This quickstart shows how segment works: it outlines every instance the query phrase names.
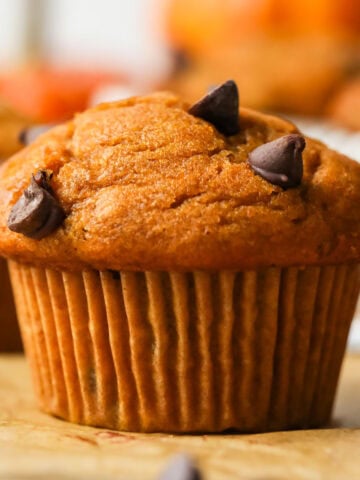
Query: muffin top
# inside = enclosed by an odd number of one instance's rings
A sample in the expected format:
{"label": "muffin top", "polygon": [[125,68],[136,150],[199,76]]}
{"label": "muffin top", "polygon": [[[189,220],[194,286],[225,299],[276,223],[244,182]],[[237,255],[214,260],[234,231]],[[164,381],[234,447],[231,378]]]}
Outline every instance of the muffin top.
{"label": "muffin top", "polygon": [[[294,125],[282,119],[241,108],[235,119],[236,133],[224,127],[225,117],[218,125],[211,116],[204,115],[204,104],[191,107],[170,93],[160,93],[101,105],[76,115],[72,121],[52,129],[3,164],[0,170],[0,254],[27,263],[68,270],[88,269],[137,270],[251,269],[267,266],[317,265],[360,261],[360,165],[312,139],[305,138],[305,144]],[[266,163],[278,150],[265,145],[280,138],[301,140],[296,153],[298,162],[302,152],[303,172],[296,172],[294,184],[274,180],[277,174],[266,174]],[[33,200],[45,208],[46,224],[31,235],[31,226],[39,210],[23,215],[31,220],[19,233],[9,230],[18,222],[28,202]]]}

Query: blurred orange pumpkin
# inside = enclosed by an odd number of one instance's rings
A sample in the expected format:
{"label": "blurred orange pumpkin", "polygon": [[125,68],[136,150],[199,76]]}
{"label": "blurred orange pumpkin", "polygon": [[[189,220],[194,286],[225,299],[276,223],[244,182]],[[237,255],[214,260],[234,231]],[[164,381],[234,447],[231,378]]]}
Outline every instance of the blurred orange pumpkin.
{"label": "blurred orange pumpkin", "polygon": [[258,33],[295,34],[309,33],[337,35],[360,35],[360,2],[352,0],[168,0],[168,30],[171,43],[176,47],[195,54],[203,52],[213,45],[229,44],[229,42],[239,41],[246,36]]}
{"label": "blurred orange pumpkin", "polygon": [[[271,13],[271,4],[273,0],[254,0],[250,1],[216,0],[168,0],[168,30],[171,43],[177,48],[196,53],[206,50],[213,44],[226,44],[236,37],[250,33],[264,26]],[[241,33],[237,30],[241,29]]]}
{"label": "blurred orange pumpkin", "polygon": [[0,98],[17,111],[39,122],[55,122],[69,119],[76,111],[81,111],[87,107],[89,99],[96,87],[113,82],[123,80],[119,75],[100,71],[86,71],[74,69],[55,69],[46,65],[31,65],[18,70],[5,73],[0,78]]}
{"label": "blurred orange pumpkin", "polygon": [[274,16],[273,21],[275,27],[279,26],[287,32],[304,33],[355,35],[360,35],[360,2],[352,0],[300,0],[296,1],[278,0],[272,0]]}

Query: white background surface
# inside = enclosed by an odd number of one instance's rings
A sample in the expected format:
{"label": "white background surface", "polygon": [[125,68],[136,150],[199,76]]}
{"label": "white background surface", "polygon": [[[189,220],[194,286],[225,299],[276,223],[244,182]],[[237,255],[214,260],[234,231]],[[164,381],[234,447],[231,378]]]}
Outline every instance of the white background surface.
{"label": "white background surface", "polygon": [[169,68],[169,59],[163,36],[163,22],[162,15],[164,0],[0,0],[0,66],[12,64],[22,59],[26,51],[24,33],[28,12],[35,12],[35,5],[40,5],[43,15],[43,28],[38,33],[43,39],[44,54],[58,63],[72,63],[83,65],[93,64],[128,71],[136,77],[143,77],[144,70],[149,81],[162,75],[163,70]]}

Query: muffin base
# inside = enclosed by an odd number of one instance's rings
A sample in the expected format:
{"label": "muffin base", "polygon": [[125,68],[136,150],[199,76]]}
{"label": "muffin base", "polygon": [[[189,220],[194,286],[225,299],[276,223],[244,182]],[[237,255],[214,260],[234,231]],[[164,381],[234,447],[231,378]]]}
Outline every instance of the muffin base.
{"label": "muffin base", "polygon": [[30,362],[36,390],[42,410],[73,422],[128,431],[157,432],[218,432],[227,430],[257,432],[322,426],[329,421],[348,333],[360,287],[359,265],[292,268],[267,268],[255,271],[205,273],[84,271],[80,272],[63,272],[24,265],[11,261],[10,270],[26,353]]}

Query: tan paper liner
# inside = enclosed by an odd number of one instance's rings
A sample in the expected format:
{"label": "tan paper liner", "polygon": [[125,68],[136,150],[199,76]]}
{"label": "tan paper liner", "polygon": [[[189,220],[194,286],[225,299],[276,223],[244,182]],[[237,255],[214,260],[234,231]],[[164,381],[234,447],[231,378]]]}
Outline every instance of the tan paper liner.
{"label": "tan paper liner", "polygon": [[10,262],[10,269],[26,352],[31,364],[37,395],[43,410],[73,422],[129,431],[158,432],[215,432],[233,429],[243,432],[253,432],[322,426],[329,421],[345,345],[360,286],[359,265],[295,268],[268,268],[256,271],[203,273],[85,271],[78,273],[61,272]]}
{"label": "tan paper liner", "polygon": [[0,352],[12,352],[21,350],[21,341],[19,329],[17,321],[13,296],[11,289],[10,281],[6,260],[0,259]]}

